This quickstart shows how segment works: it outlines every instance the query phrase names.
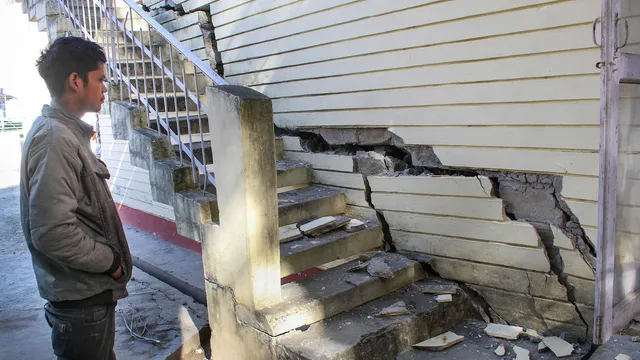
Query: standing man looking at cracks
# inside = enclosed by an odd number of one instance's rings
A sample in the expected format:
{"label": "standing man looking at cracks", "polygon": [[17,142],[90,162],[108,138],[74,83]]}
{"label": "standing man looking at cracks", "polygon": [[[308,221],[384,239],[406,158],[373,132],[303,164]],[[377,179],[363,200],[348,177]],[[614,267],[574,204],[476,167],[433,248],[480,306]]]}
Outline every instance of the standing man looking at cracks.
{"label": "standing man looking at cracks", "polygon": [[132,261],[124,230],[106,181],[110,176],[106,165],[91,152],[90,141],[94,133],[93,127],[80,120],[86,112],[99,112],[105,99],[105,53],[98,44],[76,37],[64,37],[56,40],[43,52],[37,62],[37,69],[44,80],[52,98],[51,104],[43,107],[41,116],[36,119],[25,140],[22,156],[20,190],[22,227],[31,256],[40,295],[46,300],[45,316],[52,329],[51,341],[54,353],[60,359],[115,360],[115,308],[117,300],[127,296],[126,284],[131,279]]}

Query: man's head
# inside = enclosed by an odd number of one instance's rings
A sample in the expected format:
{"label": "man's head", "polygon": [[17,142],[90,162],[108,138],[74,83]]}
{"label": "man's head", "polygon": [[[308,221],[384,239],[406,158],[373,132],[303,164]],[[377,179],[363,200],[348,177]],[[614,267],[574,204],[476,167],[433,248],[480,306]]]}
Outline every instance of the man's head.
{"label": "man's head", "polygon": [[63,37],[54,41],[47,49],[42,52],[41,56],[37,61],[38,72],[45,82],[52,98],[73,108],[76,113],[97,112],[101,109],[104,98],[104,94],[107,90],[104,83],[106,79],[104,68],[106,57],[102,47],[95,43],[76,37]]}

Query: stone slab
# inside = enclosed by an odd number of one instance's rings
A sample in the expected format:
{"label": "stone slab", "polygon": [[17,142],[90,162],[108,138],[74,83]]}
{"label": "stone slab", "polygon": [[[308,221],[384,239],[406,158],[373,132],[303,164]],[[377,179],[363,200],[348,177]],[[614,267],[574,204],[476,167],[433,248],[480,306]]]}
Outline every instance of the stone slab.
{"label": "stone slab", "polygon": [[440,335],[413,345],[414,348],[423,349],[433,351],[440,351],[451,347],[459,343],[463,342],[465,338],[450,331]]}

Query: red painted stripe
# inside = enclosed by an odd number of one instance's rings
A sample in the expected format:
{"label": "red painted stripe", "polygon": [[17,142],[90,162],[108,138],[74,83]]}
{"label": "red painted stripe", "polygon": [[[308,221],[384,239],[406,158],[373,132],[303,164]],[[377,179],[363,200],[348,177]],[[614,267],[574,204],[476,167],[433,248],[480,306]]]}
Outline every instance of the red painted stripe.
{"label": "red painted stripe", "polygon": [[[201,244],[193,240],[183,236],[178,233],[176,223],[172,221],[132,208],[122,204],[117,204],[117,206],[122,222],[154,235],[189,250],[202,254],[202,249]],[[302,272],[289,275],[281,279],[281,284],[298,281],[306,277],[311,276],[323,271],[322,269],[316,268],[312,268]]]}
{"label": "red painted stripe", "polygon": [[117,204],[118,209],[122,222],[154,235],[182,247],[196,252],[202,254],[201,244],[193,240],[183,236],[178,233],[177,227],[175,222],[135,209],[122,204]]}

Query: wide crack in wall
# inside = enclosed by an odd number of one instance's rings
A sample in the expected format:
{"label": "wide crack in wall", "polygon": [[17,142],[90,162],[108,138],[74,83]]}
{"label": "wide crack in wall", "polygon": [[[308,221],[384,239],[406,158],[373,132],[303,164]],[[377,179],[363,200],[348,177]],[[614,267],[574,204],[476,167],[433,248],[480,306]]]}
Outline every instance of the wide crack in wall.
{"label": "wide crack in wall", "polygon": [[[430,145],[405,145],[401,138],[385,129],[314,129],[303,132],[275,127],[277,135],[298,136],[304,150],[315,153],[326,153],[352,156],[354,160],[354,171],[362,174],[365,186],[365,195],[367,203],[375,211],[383,229],[386,251],[396,251],[392,236],[383,213],[376,208],[372,200],[372,192],[367,176],[376,175],[403,176],[434,175],[442,175],[472,177],[487,176],[493,182],[493,192],[485,191],[489,196],[502,199],[505,206],[506,215],[512,220],[527,222],[534,227],[540,238],[552,271],[556,275],[559,282],[566,290],[568,302],[572,303],[578,316],[589,331],[590,325],[579,309],[576,297],[576,289],[565,272],[565,265],[561,252],[556,243],[554,231],[560,231],[570,240],[594,273],[596,268],[596,256],[594,244],[587,236],[577,217],[562,198],[562,176],[502,171],[488,171],[484,169],[458,169],[443,165]],[[474,291],[476,308],[481,309],[493,320],[502,320],[500,316],[478,292]],[[545,321],[541,314],[535,314],[540,320]],[[429,271],[436,272],[430,266]]]}

